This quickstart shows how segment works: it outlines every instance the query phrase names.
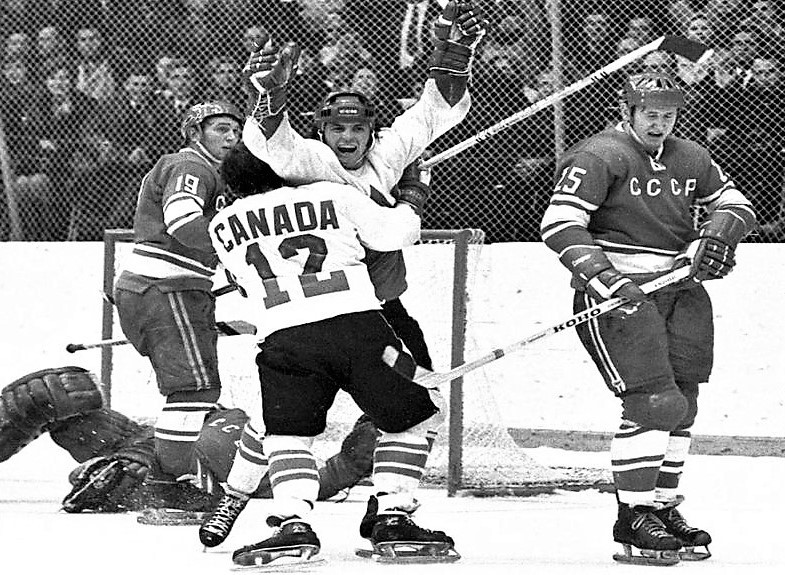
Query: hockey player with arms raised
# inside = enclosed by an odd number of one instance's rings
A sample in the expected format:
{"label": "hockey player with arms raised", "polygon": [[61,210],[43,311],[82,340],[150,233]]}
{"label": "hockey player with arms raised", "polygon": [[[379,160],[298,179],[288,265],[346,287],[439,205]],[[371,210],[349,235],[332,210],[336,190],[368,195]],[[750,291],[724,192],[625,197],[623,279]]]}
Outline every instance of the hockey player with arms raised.
{"label": "hockey player with arms raised", "polygon": [[[701,282],[725,277],[735,265],[735,248],[756,222],[751,204],[701,145],[671,135],[685,96],[670,76],[648,73],[629,77],[624,86],[621,105],[622,123],[577,144],[560,159],[557,173],[558,181],[541,225],[542,238],[571,272],[576,313],[598,302],[620,296],[630,301],[623,307],[577,327],[578,335],[611,391],[622,401],[622,418],[609,450],[618,504],[618,517],[613,528],[614,541],[621,543],[625,553],[613,555],[617,561],[663,565],[708,557],[709,532],[689,526],[677,508],[683,499],[678,487],[697,411],[699,384],[707,382],[713,365],[713,319],[710,298]],[[689,280],[647,296],[637,285],[679,266],[690,266]],[[702,206],[707,214],[698,231],[693,227],[693,208]]]}
{"label": "hockey player with arms raised", "polygon": [[[276,175],[269,168],[266,177],[260,174],[254,184],[270,190],[243,197],[219,212],[210,223],[210,234],[219,258],[247,295],[250,313],[257,315],[260,341],[257,361],[262,395],[262,414],[251,414],[255,427],[265,429],[263,448],[268,457],[274,503],[267,523],[277,529],[271,537],[234,551],[233,562],[242,565],[268,563],[288,555],[307,560],[320,551],[320,542],[310,523],[319,485],[311,443],[325,429],[327,412],[340,388],[346,391],[382,432],[375,453],[373,481],[379,492],[379,512],[365,528],[376,548],[394,554],[402,543],[417,556],[424,547],[438,550],[434,559],[456,559],[452,539],[442,532],[422,529],[409,518],[418,505],[413,495],[424,472],[429,449],[426,433],[441,415],[426,389],[387,367],[380,358],[388,345],[402,352],[402,344],[380,313],[381,307],[364,262],[364,245],[380,251],[397,250],[413,244],[419,238],[421,210],[430,190],[417,180],[402,183],[395,208],[381,207],[351,187],[333,182],[319,182],[296,187],[281,187]],[[238,469],[238,456],[232,474]]]}
{"label": "hockey player with arms raised", "polygon": [[[433,55],[430,76],[420,101],[397,119],[390,129],[376,130],[373,106],[363,93],[341,92],[328,95],[317,109],[314,120],[319,139],[303,139],[290,125],[286,108],[288,84],[296,69],[299,50],[293,42],[278,49],[266,40],[250,57],[245,70],[255,93],[249,106],[250,114],[243,131],[243,142],[254,155],[261,159],[286,181],[294,184],[325,181],[349,184],[382,206],[396,205],[397,185],[402,178],[411,179],[415,162],[434,140],[462,121],[469,109],[470,97],[467,88],[474,51],[484,35],[487,23],[479,9],[471,2],[450,1],[435,28],[438,39]],[[366,246],[366,264],[385,318],[410,351],[418,365],[431,370],[431,359],[420,325],[408,313],[399,298],[407,288],[405,262],[400,250],[377,252]],[[226,538],[247,499],[247,494],[236,488],[234,477],[244,478],[246,491],[254,485],[249,473],[255,462],[241,452],[235,464],[249,469],[230,475],[229,489],[216,514],[207,521],[200,532],[202,542],[210,546],[218,545]],[[369,500],[365,526],[371,526],[380,502],[374,494]],[[364,529],[361,534],[370,538],[370,530]],[[259,466],[256,476],[264,472]]]}

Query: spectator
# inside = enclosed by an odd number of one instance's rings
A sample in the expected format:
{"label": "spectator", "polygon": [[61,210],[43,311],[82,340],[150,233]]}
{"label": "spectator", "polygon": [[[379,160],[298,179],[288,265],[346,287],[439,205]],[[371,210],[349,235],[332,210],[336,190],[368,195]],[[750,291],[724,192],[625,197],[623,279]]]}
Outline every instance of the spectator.
{"label": "spectator", "polygon": [[312,135],[313,127],[313,112],[331,88],[328,82],[328,73],[325,67],[320,63],[313,50],[304,46],[301,52],[297,71],[291,83],[287,104],[289,108],[289,118],[293,128],[303,137],[308,137]]}
{"label": "spectator", "polygon": [[628,21],[625,37],[635,40],[638,44],[640,46],[650,43],[655,39],[655,33],[651,19],[644,16],[637,16]]}
{"label": "spectator", "polygon": [[204,98],[208,100],[216,100],[228,102],[240,109],[244,108],[247,97],[243,85],[239,66],[232,56],[226,54],[212,57],[209,62],[209,75]]}
{"label": "spectator", "polygon": [[336,89],[348,82],[351,72],[363,63],[368,64],[372,62],[371,54],[363,45],[355,31],[348,26],[340,13],[332,12],[328,16],[324,26],[324,36],[323,41],[318,51],[318,58],[320,62],[327,70],[333,84],[332,89]]}
{"label": "spectator", "polygon": [[509,63],[515,69],[515,73],[526,79],[533,77],[536,71],[544,65],[545,61],[537,45],[532,42],[536,40],[533,23],[525,17],[520,9],[511,3],[508,10],[499,16],[498,24],[490,30],[484,44],[477,62],[478,67],[498,58]]}
{"label": "spectator", "polygon": [[745,26],[738,29],[732,36],[727,49],[718,60],[715,70],[715,79],[720,86],[726,86],[734,81],[748,82],[753,58],[760,52],[760,37],[757,29]]}
{"label": "spectator", "polygon": [[567,61],[569,68],[567,75],[570,82],[582,78],[604,66],[614,59],[614,49],[612,41],[610,19],[606,11],[601,8],[588,11],[584,16],[574,41],[569,43],[567,49],[568,56]]}
{"label": "spectator", "polygon": [[74,71],[66,66],[52,71],[45,79],[45,89],[38,103],[32,134],[37,143],[37,156],[40,160],[38,176],[38,197],[34,198],[39,214],[30,218],[39,220],[30,240],[61,241],[66,240],[74,201],[74,190],[73,181],[76,171],[84,169],[87,158],[86,145],[99,109],[99,102],[77,90]]}
{"label": "spectator", "polygon": [[[15,240],[30,239],[32,229],[38,225],[35,219],[26,217],[39,213],[39,198],[44,196],[48,186],[40,167],[38,147],[33,128],[35,112],[34,104],[36,95],[35,85],[27,59],[7,43],[3,55],[0,79],[0,117],[4,127],[10,165],[10,172],[4,180],[10,183],[10,189],[3,189],[6,196],[0,205],[0,213],[4,219],[9,216],[9,222],[3,222],[3,227],[13,224],[9,238]],[[11,46],[17,45],[19,41],[13,41]],[[8,205],[9,211],[5,213]]]}
{"label": "spectator", "polygon": [[[702,13],[695,13],[687,22],[683,32],[684,36],[690,39],[704,44],[710,47],[714,47],[714,38],[710,20]],[[703,62],[699,64],[681,56],[676,55],[677,69],[676,75],[686,84],[692,86],[702,82],[705,78],[711,74],[711,68],[707,63]]]}
{"label": "spectator", "polygon": [[757,212],[763,238],[769,240],[783,240],[783,223],[781,209],[785,164],[783,149],[785,142],[785,121],[779,111],[785,94],[783,83],[782,63],[770,54],[762,54],[753,58],[750,77],[747,83],[736,83],[728,87],[722,108],[726,115],[721,130],[713,143],[716,156],[746,193]]}
{"label": "spectator", "polygon": [[55,26],[46,26],[38,31],[37,38],[35,60],[35,73],[36,77],[40,82],[51,70],[64,66],[70,55],[67,52],[61,34]]}
{"label": "spectator", "polygon": [[361,92],[365,94],[375,106],[376,114],[376,129],[386,127],[390,127],[395,118],[400,115],[404,111],[401,105],[390,95],[389,91],[382,86],[377,73],[369,66],[362,66],[355,71],[348,86],[349,90]]}
{"label": "spectator", "polygon": [[164,153],[174,153],[179,149],[181,142],[178,130],[183,114],[192,106],[199,102],[195,89],[193,66],[184,59],[176,59],[171,61],[168,73],[166,77],[166,88],[161,94],[167,114],[166,127],[163,132],[167,135],[165,139]]}
{"label": "spectator", "polygon": [[749,15],[742,21],[742,25],[756,29],[760,32],[761,43],[771,49],[774,49],[779,51],[783,49],[783,40],[785,40],[785,29],[783,26],[780,10],[778,3],[771,0],[756,0],[751,3],[749,10]]}
{"label": "spectator", "polygon": [[76,35],[77,65],[77,78],[76,89],[88,96],[102,102],[106,102],[113,97],[115,89],[115,82],[109,58],[103,44],[103,36],[97,27],[84,27],[79,29]]}
{"label": "spectator", "polygon": [[710,20],[711,26],[715,34],[715,41],[718,46],[724,46],[730,43],[731,38],[737,27],[739,22],[743,19],[745,8],[744,4],[746,0],[707,0],[704,12]]}

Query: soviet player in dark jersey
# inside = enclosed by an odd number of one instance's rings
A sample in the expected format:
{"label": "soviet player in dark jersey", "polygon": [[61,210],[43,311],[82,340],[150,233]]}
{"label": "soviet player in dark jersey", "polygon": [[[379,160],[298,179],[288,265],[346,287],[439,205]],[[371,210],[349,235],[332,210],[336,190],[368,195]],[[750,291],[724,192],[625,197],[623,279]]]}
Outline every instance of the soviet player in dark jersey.
{"label": "soviet player in dark jersey", "polygon": [[242,114],[231,105],[221,102],[209,102],[193,106],[186,112],[181,125],[183,148],[176,153],[164,155],[143,179],[134,219],[134,246],[116,282],[114,295],[123,332],[139,353],[149,358],[156,375],[158,387],[166,402],[156,422],[155,444],[162,473],[175,478],[188,472],[193,449],[206,415],[213,409],[221,390],[217,358],[217,332],[215,328],[215,299],[211,292],[217,259],[207,234],[207,225],[224,195],[225,185],[218,170],[224,157],[239,142]]}
{"label": "soviet player in dark jersey", "polygon": [[[734,267],[736,246],[756,222],[749,202],[703,146],[671,135],[685,99],[678,85],[667,75],[649,73],[629,77],[624,86],[621,107],[623,122],[576,145],[559,160],[555,190],[541,224],[542,239],[573,274],[575,312],[616,296],[630,300],[622,309],[599,317],[577,328],[580,339],[610,389],[622,401],[622,417],[610,448],[612,469],[618,502],[618,518],[613,529],[614,540],[623,545],[625,553],[613,557],[621,561],[671,564],[681,559],[706,559],[711,538],[706,531],[689,526],[676,507],[684,499],[677,488],[690,443],[690,431],[698,410],[698,389],[710,377],[713,361],[713,322],[711,301],[701,282],[725,277]],[[638,285],[678,266],[690,266],[690,277],[685,282],[646,296]],[[707,214],[696,230],[693,218],[697,206]]]}

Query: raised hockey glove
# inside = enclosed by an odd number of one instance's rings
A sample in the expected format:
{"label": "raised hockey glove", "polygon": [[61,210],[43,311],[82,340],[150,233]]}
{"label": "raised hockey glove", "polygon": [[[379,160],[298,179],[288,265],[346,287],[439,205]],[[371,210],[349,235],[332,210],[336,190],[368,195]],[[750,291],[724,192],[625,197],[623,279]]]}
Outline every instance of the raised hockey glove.
{"label": "raised hockey glove", "polygon": [[700,282],[713,279],[721,279],[730,273],[735,265],[735,248],[747,232],[754,224],[754,218],[750,210],[742,206],[737,207],[732,206],[725,209],[715,211],[703,225],[699,231],[699,238],[691,242],[676,258],[674,267],[690,266],[690,279],[696,282]]}
{"label": "raised hockey glove", "polygon": [[275,116],[282,112],[286,104],[288,87],[297,69],[300,53],[299,47],[293,42],[288,42],[279,50],[273,47],[269,36],[263,39],[262,45],[252,52],[243,70],[243,74],[254,91],[258,93],[256,103],[251,111],[251,115],[259,122],[270,116]]}
{"label": "raised hockey glove", "polygon": [[430,72],[432,76],[442,74],[468,77],[470,74],[471,62],[476,48],[487,31],[488,22],[484,17],[480,8],[470,1],[460,1],[450,0],[445,7],[435,25],[434,31],[436,38],[430,66]]}

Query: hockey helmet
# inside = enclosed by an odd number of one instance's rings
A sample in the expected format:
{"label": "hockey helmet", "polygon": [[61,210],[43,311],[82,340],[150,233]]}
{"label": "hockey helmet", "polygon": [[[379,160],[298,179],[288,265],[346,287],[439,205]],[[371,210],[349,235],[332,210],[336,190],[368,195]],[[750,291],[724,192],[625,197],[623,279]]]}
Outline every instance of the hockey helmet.
{"label": "hockey helmet", "polygon": [[630,76],[625,83],[622,94],[622,101],[629,107],[674,106],[681,109],[685,105],[684,94],[672,77],[662,73],[643,73]]}
{"label": "hockey helmet", "polygon": [[220,101],[211,101],[194,105],[186,111],[182,119],[180,130],[183,138],[187,144],[188,140],[188,130],[193,127],[199,126],[205,120],[211,117],[220,116],[229,116],[235,119],[242,125],[244,120],[243,116],[235,106],[226,102]]}
{"label": "hockey helmet", "polygon": [[361,92],[355,91],[345,91],[329,93],[319,106],[314,116],[314,121],[317,131],[321,132],[325,124],[332,123],[368,123],[373,129],[375,118],[375,109],[373,104],[367,96]]}

